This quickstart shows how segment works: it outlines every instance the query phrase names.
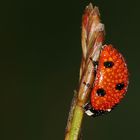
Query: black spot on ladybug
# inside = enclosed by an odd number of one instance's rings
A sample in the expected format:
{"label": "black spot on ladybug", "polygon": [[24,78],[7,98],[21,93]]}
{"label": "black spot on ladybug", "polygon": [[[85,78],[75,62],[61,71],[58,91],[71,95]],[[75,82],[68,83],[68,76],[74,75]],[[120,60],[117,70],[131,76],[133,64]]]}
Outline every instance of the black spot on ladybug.
{"label": "black spot on ladybug", "polygon": [[105,69],[106,68],[112,68],[114,64],[112,61],[108,61],[104,62]]}
{"label": "black spot on ladybug", "polygon": [[104,96],[106,93],[104,89],[103,88],[99,88],[99,90],[98,88],[96,92],[98,96]]}
{"label": "black spot on ladybug", "polygon": [[125,86],[124,83],[118,83],[115,88],[117,90],[122,90],[124,87]]}

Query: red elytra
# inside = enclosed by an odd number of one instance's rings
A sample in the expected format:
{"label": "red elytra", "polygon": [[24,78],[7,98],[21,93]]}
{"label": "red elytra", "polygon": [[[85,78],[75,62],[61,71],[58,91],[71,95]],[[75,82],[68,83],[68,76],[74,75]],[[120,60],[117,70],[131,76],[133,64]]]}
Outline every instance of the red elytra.
{"label": "red elytra", "polygon": [[91,93],[91,103],[92,107],[96,110],[100,110],[107,111],[111,109],[117,104],[119,103],[124,96],[127,90],[128,84],[128,70],[127,65],[122,55],[111,45],[105,45],[101,52],[98,65],[97,71],[96,78],[94,82],[94,87]]}

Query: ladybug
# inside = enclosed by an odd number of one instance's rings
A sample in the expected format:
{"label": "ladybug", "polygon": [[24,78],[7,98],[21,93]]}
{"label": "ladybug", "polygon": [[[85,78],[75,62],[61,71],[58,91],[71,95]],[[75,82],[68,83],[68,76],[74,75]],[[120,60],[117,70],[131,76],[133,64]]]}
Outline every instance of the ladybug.
{"label": "ladybug", "polygon": [[95,117],[109,112],[119,103],[126,93],[128,86],[129,83],[128,78],[128,70],[127,65],[121,53],[117,50],[111,45],[104,45],[102,50],[101,51],[99,59],[99,62],[97,62],[93,64],[97,64],[96,74],[95,79],[91,93],[90,102],[84,105],[85,112],[87,115]]}

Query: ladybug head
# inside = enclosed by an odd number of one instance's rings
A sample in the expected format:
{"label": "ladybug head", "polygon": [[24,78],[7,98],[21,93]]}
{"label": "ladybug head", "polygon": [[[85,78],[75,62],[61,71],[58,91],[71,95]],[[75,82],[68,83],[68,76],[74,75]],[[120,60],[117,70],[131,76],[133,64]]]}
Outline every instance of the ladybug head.
{"label": "ladybug head", "polygon": [[105,111],[103,110],[97,110],[92,107],[91,103],[86,103],[83,107],[85,111],[85,113],[89,116],[95,117],[103,115],[108,113],[111,112],[112,109],[109,109]]}

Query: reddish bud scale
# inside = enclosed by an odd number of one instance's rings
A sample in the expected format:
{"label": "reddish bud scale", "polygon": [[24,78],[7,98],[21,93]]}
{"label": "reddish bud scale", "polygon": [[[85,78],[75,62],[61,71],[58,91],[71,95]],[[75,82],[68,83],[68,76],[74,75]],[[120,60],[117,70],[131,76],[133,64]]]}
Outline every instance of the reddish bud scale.
{"label": "reddish bud scale", "polygon": [[110,45],[106,45],[101,52],[99,60],[99,62],[97,70],[96,78],[94,83],[94,87],[91,93],[91,101],[92,107],[96,110],[100,110],[107,111],[107,110],[112,108],[121,101],[121,100],[124,96],[127,90],[128,84],[128,71],[127,66],[123,57],[117,50]]}

